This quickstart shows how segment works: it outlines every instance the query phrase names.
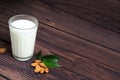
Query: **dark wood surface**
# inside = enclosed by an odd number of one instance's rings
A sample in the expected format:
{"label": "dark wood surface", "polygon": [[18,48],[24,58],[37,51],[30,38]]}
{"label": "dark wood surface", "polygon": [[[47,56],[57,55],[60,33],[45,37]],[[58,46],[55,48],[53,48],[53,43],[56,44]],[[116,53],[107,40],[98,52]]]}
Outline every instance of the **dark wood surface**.
{"label": "dark wood surface", "polygon": [[[0,47],[4,47],[8,49],[7,50],[6,54],[0,54],[0,80],[120,80],[120,1],[118,0],[0,0]],[[49,54],[54,54],[59,55],[61,59],[59,63],[63,66],[60,68],[52,69],[51,68],[49,73],[47,74],[34,74],[33,69],[30,65],[33,60],[34,60],[35,56],[35,53],[32,59],[28,61],[24,62],[21,62],[16,60],[12,57],[9,28],[8,27],[8,19],[17,14],[26,14],[31,15],[35,17],[39,20],[39,27],[35,48],[35,52],[36,53],[41,50],[44,55]]]}

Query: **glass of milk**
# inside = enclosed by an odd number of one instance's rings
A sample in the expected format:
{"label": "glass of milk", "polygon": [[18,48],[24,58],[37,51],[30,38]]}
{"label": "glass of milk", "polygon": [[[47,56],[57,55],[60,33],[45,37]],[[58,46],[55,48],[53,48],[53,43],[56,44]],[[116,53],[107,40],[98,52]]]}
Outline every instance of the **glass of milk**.
{"label": "glass of milk", "polygon": [[16,59],[21,61],[25,61],[31,59],[32,55],[33,57],[35,43],[37,30],[38,28],[38,20],[36,18],[29,15],[16,15],[14,16],[9,19],[9,20],[10,37],[11,37],[12,53],[13,57]]}

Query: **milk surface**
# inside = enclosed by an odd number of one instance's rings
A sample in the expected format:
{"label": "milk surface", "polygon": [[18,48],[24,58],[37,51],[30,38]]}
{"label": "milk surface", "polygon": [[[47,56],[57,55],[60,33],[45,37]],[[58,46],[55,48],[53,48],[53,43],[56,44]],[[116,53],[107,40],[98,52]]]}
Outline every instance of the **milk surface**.
{"label": "milk surface", "polygon": [[35,39],[36,37],[37,27],[35,27],[36,25],[35,23],[29,20],[24,20],[20,19],[22,20],[17,20],[12,22],[11,24],[10,31],[12,46],[12,52],[14,57],[22,61],[23,59],[23,61],[28,59],[31,58],[34,52]]}
{"label": "milk surface", "polygon": [[27,20],[24,20],[20,19],[22,20],[17,20],[11,23],[11,25],[19,29],[27,29],[31,28],[35,26],[35,23],[31,21]]}

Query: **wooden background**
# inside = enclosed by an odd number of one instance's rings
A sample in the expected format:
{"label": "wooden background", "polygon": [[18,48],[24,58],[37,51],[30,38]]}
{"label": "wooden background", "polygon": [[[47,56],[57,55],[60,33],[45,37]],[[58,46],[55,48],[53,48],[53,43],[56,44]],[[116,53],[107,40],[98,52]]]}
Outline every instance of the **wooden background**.
{"label": "wooden background", "polygon": [[[6,54],[0,54],[0,80],[120,80],[120,0],[0,0],[0,47],[4,47],[8,48]],[[11,54],[11,48],[8,24],[8,19],[17,14],[26,14],[31,15],[35,17],[39,20],[39,27],[35,48],[35,53],[36,53],[41,50],[44,55],[49,54],[55,54],[61,57],[61,59],[59,63],[63,65],[62,66],[61,68],[51,69],[49,74],[34,74],[33,69],[30,65],[33,60],[34,60],[35,56],[30,60],[25,62],[21,62],[14,59]]]}

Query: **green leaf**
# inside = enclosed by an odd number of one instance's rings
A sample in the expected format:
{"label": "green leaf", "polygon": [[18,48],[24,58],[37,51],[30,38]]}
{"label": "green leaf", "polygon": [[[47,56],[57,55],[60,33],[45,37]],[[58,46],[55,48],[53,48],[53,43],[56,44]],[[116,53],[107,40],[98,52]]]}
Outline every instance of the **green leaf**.
{"label": "green leaf", "polygon": [[41,60],[45,60],[44,59],[48,61],[51,60],[49,61],[57,62],[59,59],[60,58],[56,55],[48,55],[41,57]]}
{"label": "green leaf", "polygon": [[36,58],[37,59],[41,60],[41,51],[37,53]]}
{"label": "green leaf", "polygon": [[56,55],[47,55],[42,57],[41,55],[41,51],[37,53],[36,58],[37,59],[42,60],[45,65],[49,68],[56,68],[62,66],[57,63],[59,59],[60,58]]}
{"label": "green leaf", "polygon": [[61,65],[60,65],[56,62],[50,59],[43,59],[44,64],[49,68],[54,68],[61,67]]}

